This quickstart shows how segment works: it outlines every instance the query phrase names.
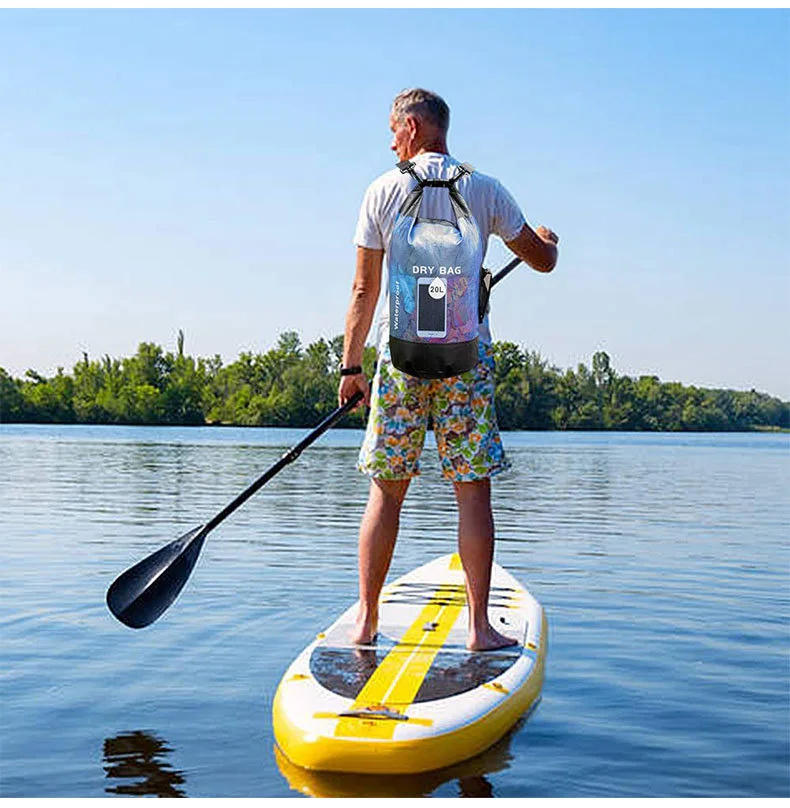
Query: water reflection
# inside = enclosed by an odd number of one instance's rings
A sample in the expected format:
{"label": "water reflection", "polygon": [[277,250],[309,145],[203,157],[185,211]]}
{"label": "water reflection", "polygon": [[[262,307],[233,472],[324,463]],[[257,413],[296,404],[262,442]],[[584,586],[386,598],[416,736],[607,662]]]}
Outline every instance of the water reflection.
{"label": "water reflection", "polygon": [[174,751],[167,743],[154,735],[143,731],[135,731],[106,739],[104,743],[104,768],[108,779],[119,779],[127,782],[105,786],[105,791],[110,794],[133,795],[137,796],[152,795],[163,797],[185,797],[187,792],[178,787],[186,783],[182,772],[171,767],[165,758]]}
{"label": "water reflection", "polygon": [[456,797],[494,797],[495,793],[488,776],[510,768],[513,758],[510,749],[513,736],[521,730],[528,717],[524,716],[501,740],[481,754],[471,759],[447,768],[422,773],[386,776],[349,773],[308,771],[291,763],[275,745],[274,751],[277,767],[292,789],[308,796],[332,798],[357,797],[403,797],[407,798],[428,796],[445,783],[456,781]]}

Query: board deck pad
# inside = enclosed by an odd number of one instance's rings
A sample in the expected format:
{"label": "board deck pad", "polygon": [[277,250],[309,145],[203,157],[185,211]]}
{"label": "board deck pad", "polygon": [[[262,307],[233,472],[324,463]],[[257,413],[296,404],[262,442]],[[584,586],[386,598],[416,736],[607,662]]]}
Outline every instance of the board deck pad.
{"label": "board deck pad", "polygon": [[[516,647],[514,652],[467,652],[463,656],[453,652],[438,651],[412,702],[417,703],[439,699],[469,691],[498,677],[514,664],[520,656],[520,648]],[[355,700],[390,649],[354,649],[317,647],[311,654],[310,669],[317,682],[330,691]]]}
{"label": "board deck pad", "polygon": [[[506,634],[516,635],[520,645],[494,651],[476,652],[466,649],[466,593],[463,585],[449,585],[445,583],[407,581],[397,583],[385,589],[381,601],[381,623],[375,645],[361,647],[350,643],[349,635],[353,628],[353,621],[342,621],[331,629],[314,648],[310,660],[310,671],[319,683],[329,691],[355,700],[383,660],[391,654],[405,660],[409,655],[431,654],[430,666],[411,702],[418,703],[448,697],[472,690],[497,678],[521,657],[521,646],[528,626],[524,623],[518,625],[506,615],[500,615],[497,628]],[[410,607],[414,617],[428,606],[449,607],[460,610],[444,634],[444,642],[431,642],[430,634],[440,628],[436,622],[428,621],[422,626],[423,636],[418,647],[403,640],[413,624],[408,623],[397,625],[387,623],[395,605]],[[489,608],[503,610],[512,607],[512,598],[518,591],[511,587],[492,586],[489,601]],[[398,609],[399,617],[404,618],[403,609]]]}

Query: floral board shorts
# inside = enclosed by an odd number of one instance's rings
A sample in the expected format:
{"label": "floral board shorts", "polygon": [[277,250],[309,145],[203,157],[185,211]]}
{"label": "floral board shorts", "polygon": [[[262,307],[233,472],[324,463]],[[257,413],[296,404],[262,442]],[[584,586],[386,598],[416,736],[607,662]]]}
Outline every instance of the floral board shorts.
{"label": "floral board shorts", "polygon": [[419,474],[419,463],[430,416],[433,425],[443,476],[452,482],[469,482],[493,476],[509,468],[499,434],[494,405],[494,361],[492,347],[481,342],[479,352],[480,360],[475,368],[461,375],[443,379],[420,379],[401,372],[392,365],[388,344],[380,352],[372,388],[371,409],[365,436],[358,460],[358,469],[372,478],[386,480],[407,479]]}

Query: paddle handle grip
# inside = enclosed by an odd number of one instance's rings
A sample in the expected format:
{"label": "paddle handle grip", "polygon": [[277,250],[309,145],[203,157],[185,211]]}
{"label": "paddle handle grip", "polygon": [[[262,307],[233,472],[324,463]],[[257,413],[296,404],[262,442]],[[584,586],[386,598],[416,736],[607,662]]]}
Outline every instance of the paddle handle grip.
{"label": "paddle handle grip", "polygon": [[298,458],[302,451],[313,443],[358,404],[363,398],[362,392],[357,392],[343,405],[335,410],[322,421],[301,441],[286,453],[273,465],[205,525],[204,532],[206,534],[213,529],[251,497],[267,482],[286,466]]}

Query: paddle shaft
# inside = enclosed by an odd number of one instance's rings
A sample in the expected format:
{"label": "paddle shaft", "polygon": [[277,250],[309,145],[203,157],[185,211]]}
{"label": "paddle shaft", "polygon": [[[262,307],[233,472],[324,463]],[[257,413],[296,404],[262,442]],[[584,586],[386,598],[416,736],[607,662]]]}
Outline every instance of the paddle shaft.
{"label": "paddle shaft", "polygon": [[522,259],[518,258],[514,258],[503,268],[493,276],[491,283],[491,288],[493,288],[496,284],[502,280],[522,262]]}
{"label": "paddle shaft", "polygon": [[285,467],[297,459],[303,450],[307,448],[353,408],[363,397],[363,393],[357,392],[346,403],[334,411],[315,427],[306,437],[290,450],[205,525],[204,534],[212,530],[237,509],[253,495],[267,482]]}

